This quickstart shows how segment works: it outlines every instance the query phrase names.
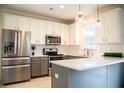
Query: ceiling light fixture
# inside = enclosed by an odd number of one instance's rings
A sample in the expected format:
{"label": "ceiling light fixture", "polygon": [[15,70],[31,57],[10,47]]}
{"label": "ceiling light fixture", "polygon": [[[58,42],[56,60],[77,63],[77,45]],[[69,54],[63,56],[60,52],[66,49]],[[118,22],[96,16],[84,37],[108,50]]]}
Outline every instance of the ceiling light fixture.
{"label": "ceiling light fixture", "polygon": [[100,21],[99,17],[100,11],[98,3],[97,5],[97,24],[98,28],[100,25]]}
{"label": "ceiling light fixture", "polygon": [[64,5],[60,5],[60,8],[63,9],[64,7]]}
{"label": "ceiling light fixture", "polygon": [[78,9],[78,15],[75,19],[76,22],[78,23],[82,23],[83,19],[83,16],[81,10],[81,5],[79,3],[78,7],[79,11]]}

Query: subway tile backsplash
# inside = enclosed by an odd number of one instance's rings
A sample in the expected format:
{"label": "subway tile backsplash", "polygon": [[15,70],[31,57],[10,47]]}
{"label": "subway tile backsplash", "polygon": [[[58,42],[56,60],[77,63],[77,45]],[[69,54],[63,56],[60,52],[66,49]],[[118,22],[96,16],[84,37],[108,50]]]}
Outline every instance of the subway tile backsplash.
{"label": "subway tile backsplash", "polygon": [[79,46],[75,45],[58,45],[60,46],[52,45],[35,45],[36,47],[35,51],[33,52],[35,52],[35,56],[39,55],[37,56],[42,55],[43,55],[43,50],[42,52],[43,48],[58,48],[58,52],[59,54],[63,54],[67,55],[71,54],[75,55],[74,54],[78,53],[77,50],[79,51],[80,50]]}
{"label": "subway tile backsplash", "polygon": [[103,55],[104,52],[122,52],[124,56],[124,43],[119,43],[117,44],[101,44],[97,45],[97,52],[95,52],[99,55]]}
{"label": "subway tile backsplash", "polygon": [[[44,49],[42,48],[58,48],[58,53],[61,54],[69,55],[73,55],[84,54],[82,52],[82,48],[78,45],[58,45],[60,46],[52,45],[54,46],[50,45],[34,45],[36,46],[35,55],[35,56],[39,55],[38,56],[43,54],[42,50]],[[100,44],[96,46],[98,47],[97,48],[95,54],[96,55],[103,55],[104,52],[122,52],[124,55],[124,44]]]}

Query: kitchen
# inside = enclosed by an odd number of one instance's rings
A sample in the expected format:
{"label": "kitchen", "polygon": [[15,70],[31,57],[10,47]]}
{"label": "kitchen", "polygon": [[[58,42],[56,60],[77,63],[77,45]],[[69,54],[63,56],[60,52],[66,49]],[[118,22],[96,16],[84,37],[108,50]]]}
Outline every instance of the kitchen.
{"label": "kitchen", "polygon": [[[41,4],[37,5],[17,5],[11,4],[13,5],[0,5],[0,16],[1,40],[0,45],[2,45],[0,50],[1,56],[1,72],[0,77],[2,82],[1,87],[21,87],[25,85],[25,87],[49,87],[47,88],[54,87],[71,87],[66,85],[66,84],[62,86],[58,84],[63,81],[56,82],[56,79],[61,79],[59,70],[63,69],[64,73],[61,74],[66,74],[66,70],[60,67],[67,67],[71,73],[71,69],[78,70],[83,68],[87,69],[82,66],[82,68],[74,67],[80,65],[79,59],[80,60],[85,63],[85,59],[95,60],[96,64],[101,62],[94,59],[100,59],[102,63],[107,63],[99,66],[107,66],[111,64],[109,62],[116,64],[113,60],[123,63],[124,59],[122,58],[114,57],[109,59],[97,58],[96,57],[104,55],[106,53],[111,53],[109,54],[116,53],[113,55],[122,55],[118,57],[120,57],[124,54],[123,33],[124,35],[123,26],[124,21],[123,18],[124,14],[123,5],[100,5],[95,4],[95,5],[78,4],[58,5],[60,4],[46,5]],[[21,79],[21,70],[16,70],[11,72],[12,66],[19,67],[23,64],[22,62],[19,66],[13,61],[12,56],[13,58],[17,57],[16,60],[21,60],[20,57],[28,58],[28,63],[24,65],[28,68],[28,73],[24,69],[22,75],[26,76],[25,80],[23,76]],[[106,87],[106,84],[95,86],[88,86],[82,85],[74,86],[72,81],[72,87]],[[88,70],[96,67],[93,61],[91,64],[88,60],[88,66],[94,66]],[[26,37],[31,33],[30,37],[25,39],[23,35],[28,32],[30,33]],[[15,48],[17,46],[17,51],[20,51],[19,54],[14,56],[12,53],[16,53]],[[78,23],[78,17],[81,17],[83,21]],[[9,65],[10,70],[6,71],[4,69]],[[23,45],[25,45],[24,48],[18,47]],[[82,14],[77,14],[82,10]],[[119,84],[119,86],[115,85],[114,87],[121,87]],[[12,42],[18,45],[14,46]],[[66,83],[67,83],[68,78],[65,79]],[[9,32],[14,32],[14,35]],[[26,54],[26,49],[29,53]],[[10,63],[8,63],[8,60],[11,60]],[[54,69],[58,69],[59,68],[58,72]],[[106,82],[105,77],[104,76],[104,81]],[[73,12],[67,13],[72,10]],[[26,65],[30,63],[30,66]],[[76,20],[73,18],[77,17]],[[12,36],[14,39],[11,40]],[[108,69],[107,67],[103,69]],[[26,82],[19,82],[24,81]],[[27,42],[30,41],[30,43]],[[83,74],[82,70],[81,71]]]}

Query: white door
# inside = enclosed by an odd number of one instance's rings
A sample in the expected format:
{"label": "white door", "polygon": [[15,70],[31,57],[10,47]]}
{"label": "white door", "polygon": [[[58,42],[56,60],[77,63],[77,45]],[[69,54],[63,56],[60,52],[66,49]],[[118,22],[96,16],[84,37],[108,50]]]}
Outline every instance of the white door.
{"label": "white door", "polygon": [[36,19],[32,19],[34,18],[30,19],[30,24],[31,38],[31,43],[34,44],[38,44],[39,43],[38,38],[39,40],[38,29],[39,25],[38,27],[39,21]]}
{"label": "white door", "polygon": [[46,30],[46,25],[47,27],[46,21],[40,20],[39,21],[39,44],[45,44],[45,40]]}
{"label": "white door", "polygon": [[21,16],[19,16],[18,21],[18,26],[20,30],[25,31],[29,31],[30,25],[30,23],[29,18]]}
{"label": "white door", "polygon": [[10,14],[6,14],[5,12],[4,17],[4,29],[13,29],[13,30],[17,29],[18,23],[18,16]]}

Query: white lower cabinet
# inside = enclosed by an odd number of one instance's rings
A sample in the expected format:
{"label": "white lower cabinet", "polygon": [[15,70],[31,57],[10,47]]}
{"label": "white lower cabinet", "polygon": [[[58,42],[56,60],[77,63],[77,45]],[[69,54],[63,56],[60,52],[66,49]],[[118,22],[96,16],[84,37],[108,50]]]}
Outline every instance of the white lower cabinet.
{"label": "white lower cabinet", "polygon": [[124,41],[124,36],[123,38],[124,33],[123,28],[124,30],[124,25],[123,27],[124,21],[124,17],[123,19],[124,14],[124,10],[120,8],[116,8],[118,9],[114,9],[104,13],[105,14],[101,14],[100,20],[101,24],[100,27],[99,26],[96,32],[96,42],[99,43],[120,43]]}

